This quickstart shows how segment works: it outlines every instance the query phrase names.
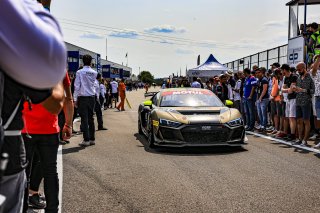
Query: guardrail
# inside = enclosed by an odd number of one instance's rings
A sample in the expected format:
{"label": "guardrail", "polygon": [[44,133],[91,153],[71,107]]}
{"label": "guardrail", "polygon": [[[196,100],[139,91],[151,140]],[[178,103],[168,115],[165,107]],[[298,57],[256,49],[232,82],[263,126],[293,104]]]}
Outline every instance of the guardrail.
{"label": "guardrail", "polygon": [[287,63],[287,50],[288,44],[280,46],[270,49],[251,55],[223,64],[227,67],[236,71],[241,70],[248,68],[252,69],[253,66],[256,65],[260,67],[264,67],[268,69],[270,65],[276,62],[278,62],[281,64]]}

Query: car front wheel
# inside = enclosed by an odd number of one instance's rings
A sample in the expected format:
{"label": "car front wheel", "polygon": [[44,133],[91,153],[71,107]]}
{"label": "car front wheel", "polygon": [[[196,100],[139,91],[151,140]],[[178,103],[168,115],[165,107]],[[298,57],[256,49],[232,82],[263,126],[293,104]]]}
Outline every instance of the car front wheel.
{"label": "car front wheel", "polygon": [[138,133],[142,135],[143,133],[141,125],[141,122],[139,118],[138,121]]}
{"label": "car front wheel", "polygon": [[152,124],[150,124],[150,127],[148,131],[148,147],[150,148],[154,148],[155,147],[154,142],[154,136]]}

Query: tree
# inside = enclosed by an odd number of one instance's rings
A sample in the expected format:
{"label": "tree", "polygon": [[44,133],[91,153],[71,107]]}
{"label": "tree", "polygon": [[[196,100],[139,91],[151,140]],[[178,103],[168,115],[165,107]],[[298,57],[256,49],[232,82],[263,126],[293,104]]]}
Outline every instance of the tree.
{"label": "tree", "polygon": [[152,84],[154,81],[154,76],[148,71],[142,71],[138,77],[140,81],[142,81],[144,83]]}

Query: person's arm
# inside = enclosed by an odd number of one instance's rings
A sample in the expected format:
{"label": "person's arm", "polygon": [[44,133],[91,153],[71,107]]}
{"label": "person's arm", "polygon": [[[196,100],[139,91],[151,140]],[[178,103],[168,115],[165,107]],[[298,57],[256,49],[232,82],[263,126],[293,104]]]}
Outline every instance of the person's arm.
{"label": "person's arm", "polygon": [[268,83],[264,84],[263,85],[263,90],[259,98],[260,101],[262,101],[263,97],[267,94],[268,88]]}
{"label": "person's arm", "polygon": [[65,122],[64,126],[62,130],[62,135],[64,140],[70,139],[72,135],[72,129],[74,109],[73,100],[71,91],[71,87],[65,85],[64,88],[65,94],[65,98],[63,108],[65,118]]}
{"label": "person's arm", "polygon": [[65,96],[63,87],[62,82],[61,82],[52,89],[52,93],[51,96],[41,103],[44,108],[48,110],[51,114],[55,114],[55,115],[59,114],[63,106]]}
{"label": "person's arm", "polygon": [[0,66],[4,71],[8,75],[21,84],[34,88],[40,89],[53,87],[62,80],[65,74],[66,63],[67,59],[66,54],[66,49],[59,25],[55,18],[40,5],[36,1],[6,0],[0,2],[0,53],[1,55]]}
{"label": "person's arm", "polygon": [[252,99],[253,96],[255,92],[256,86],[253,86],[251,90],[250,95],[248,98],[248,99]]}
{"label": "person's arm", "polygon": [[74,81],[74,106],[77,107],[78,105],[78,98],[81,86],[80,74],[79,71],[76,73],[76,77]]}

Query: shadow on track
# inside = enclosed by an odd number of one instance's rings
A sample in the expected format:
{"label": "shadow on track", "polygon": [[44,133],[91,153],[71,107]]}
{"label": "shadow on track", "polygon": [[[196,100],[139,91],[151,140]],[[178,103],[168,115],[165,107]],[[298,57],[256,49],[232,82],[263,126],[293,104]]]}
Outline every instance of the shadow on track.
{"label": "shadow on track", "polygon": [[77,146],[79,147],[75,147],[65,148],[63,149],[62,152],[63,155],[68,154],[79,152],[84,149],[86,148],[84,147],[83,147]]}
{"label": "shadow on track", "polygon": [[137,133],[133,135],[137,138],[136,139],[143,145],[139,145],[138,147],[143,147],[147,153],[148,152],[155,154],[168,155],[190,156],[212,155],[225,155],[234,154],[242,152],[249,151],[248,150],[242,147],[230,147],[226,146],[208,147],[182,147],[184,148],[178,147],[162,147],[150,148],[149,149],[147,140],[144,136]]}

